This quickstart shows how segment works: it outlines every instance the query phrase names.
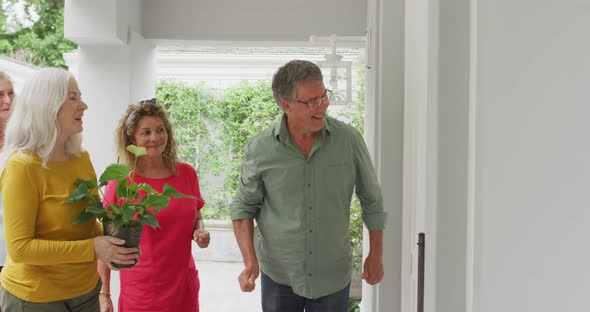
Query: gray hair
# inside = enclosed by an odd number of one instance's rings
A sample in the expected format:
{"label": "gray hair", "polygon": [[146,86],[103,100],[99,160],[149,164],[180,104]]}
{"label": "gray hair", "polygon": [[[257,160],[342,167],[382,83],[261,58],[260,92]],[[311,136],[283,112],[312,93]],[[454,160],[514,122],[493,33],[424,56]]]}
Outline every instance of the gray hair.
{"label": "gray hair", "polygon": [[[74,78],[72,74],[63,69],[57,68],[45,68],[38,71],[24,86],[15,100],[5,131],[5,144],[0,156],[0,164],[3,168],[9,158],[15,153],[26,152],[39,156],[45,166],[56,143],[59,128],[56,114],[67,98],[69,81]],[[78,155],[82,152],[81,141],[81,134],[73,134],[65,143],[67,154]]]}
{"label": "gray hair", "polygon": [[273,96],[278,105],[282,110],[281,102],[284,100],[289,100],[291,101],[296,99],[296,85],[300,82],[318,80],[323,80],[323,76],[319,67],[315,64],[309,61],[301,60],[292,60],[287,63],[278,69],[273,76],[272,85]]}
{"label": "gray hair", "polygon": [[0,71],[0,80],[7,80],[12,82],[11,78],[8,74],[3,71]]}

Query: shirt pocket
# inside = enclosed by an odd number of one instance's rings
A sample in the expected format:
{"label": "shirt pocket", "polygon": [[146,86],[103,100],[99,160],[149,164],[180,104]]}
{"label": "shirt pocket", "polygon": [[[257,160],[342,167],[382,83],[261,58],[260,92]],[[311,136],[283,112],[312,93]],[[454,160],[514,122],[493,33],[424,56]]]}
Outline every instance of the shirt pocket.
{"label": "shirt pocket", "polygon": [[354,187],[356,174],[355,173],[355,168],[351,162],[341,161],[343,162],[331,162],[321,167],[317,179],[322,194],[334,200],[346,200],[352,193]]}

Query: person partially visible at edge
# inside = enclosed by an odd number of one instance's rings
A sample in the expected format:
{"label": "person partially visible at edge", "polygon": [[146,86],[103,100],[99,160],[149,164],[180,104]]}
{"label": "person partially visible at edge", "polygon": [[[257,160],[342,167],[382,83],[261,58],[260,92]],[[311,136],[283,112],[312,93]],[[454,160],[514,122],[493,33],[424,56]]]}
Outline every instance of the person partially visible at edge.
{"label": "person partially visible at edge", "polygon": [[[230,208],[235,235],[242,254],[245,267],[238,278],[242,291],[249,292],[255,288],[255,280],[261,274],[262,311],[347,311],[352,268],[352,253],[349,232],[351,198],[354,189],[361,203],[363,221],[369,230],[370,250],[364,262],[362,276],[367,283],[374,285],[383,279],[382,242],[385,219],[382,196],[375,172],[362,136],[356,129],[326,115],[331,91],[325,88],[321,71],[314,63],[294,59],[278,69],[272,80],[273,96],[284,114],[280,122],[256,135],[245,147],[237,194]],[[254,218],[257,226],[254,230]]]}
{"label": "person partially visible at edge", "polygon": [[[9,76],[4,72],[0,71],[0,151],[4,143],[4,131],[6,123],[8,119],[9,114],[15,94],[12,82]],[[1,194],[0,197],[0,272],[5,264],[6,260],[6,249],[4,237],[3,222],[3,216],[1,202]]]}
{"label": "person partially visible at edge", "polygon": [[88,154],[81,146],[81,133],[83,129],[83,116],[87,106],[81,99],[81,94],[76,81],[72,75],[63,69],[47,68],[39,71],[27,82],[16,99],[5,132],[4,148],[0,156],[0,164],[3,169],[0,181],[6,240],[8,255],[6,265],[1,273],[0,305],[3,312],[30,311],[99,311],[98,296],[101,284],[97,270],[97,258],[123,264],[132,263],[138,252],[137,248],[124,248],[119,246],[125,242],[117,238],[102,236],[102,228],[96,221],[75,225],[71,223],[85,207],[83,203],[70,204],[63,202],[75,188],[74,181],[79,178],[86,180],[97,178]]}
{"label": "person partially visible at edge", "polygon": [[4,141],[4,130],[9,114],[15,95],[15,94],[12,82],[9,76],[4,72],[0,71],[0,149],[3,145]]}
{"label": "person partially visible at edge", "polygon": [[[199,311],[198,295],[200,287],[198,274],[192,254],[192,239],[201,248],[206,248],[210,242],[209,233],[198,227],[201,216],[200,210],[205,204],[200,192],[199,183],[195,170],[188,164],[180,162],[177,158],[176,143],[168,116],[164,108],[153,99],[130,105],[121,118],[116,133],[116,137],[118,154],[123,163],[133,166],[134,156],[125,149],[130,144],[146,147],[147,154],[138,158],[133,178],[136,183],[145,183],[161,193],[166,183],[184,194],[190,195],[194,198],[171,198],[169,206],[155,214],[160,226],[157,230],[149,226],[144,226],[140,242],[140,250],[139,263],[129,270],[120,271],[120,293],[118,305],[118,312],[140,312],[144,311],[157,312],[194,312]],[[112,312],[113,308],[110,296],[110,272],[104,264],[99,263],[99,271],[103,280],[103,284],[100,299],[102,312]],[[106,188],[104,203],[114,203],[118,200],[116,196],[117,181],[110,181]]]}

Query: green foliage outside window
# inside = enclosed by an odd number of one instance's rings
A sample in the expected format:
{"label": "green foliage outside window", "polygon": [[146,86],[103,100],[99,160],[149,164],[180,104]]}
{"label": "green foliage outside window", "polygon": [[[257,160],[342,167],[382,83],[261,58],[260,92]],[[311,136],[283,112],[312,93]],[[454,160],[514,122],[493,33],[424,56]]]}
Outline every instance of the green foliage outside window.
{"label": "green foliage outside window", "polygon": [[[365,113],[365,87],[364,83],[365,72],[363,67],[357,71],[358,82],[355,87],[353,92],[356,96],[356,98],[353,102],[346,105],[335,117],[348,123],[357,129],[364,135]],[[351,243],[353,251],[353,267],[357,272],[361,272],[362,268],[362,254],[363,232],[362,213],[359,200],[355,193],[352,198],[351,205],[350,234]]]}
{"label": "green foliage outside window", "polygon": [[[25,14],[30,20],[29,8],[33,9],[40,17],[31,27],[24,27],[17,31],[12,33],[7,33],[3,30],[7,21],[6,16],[6,12],[0,8],[0,54],[7,55],[20,61],[43,67],[67,67],[62,54],[71,51],[77,48],[76,44],[64,38],[64,5],[63,0],[26,0]],[[3,0],[9,3],[15,4],[16,0]]]}
{"label": "green foliage outside window", "polygon": [[202,211],[204,218],[229,219],[229,206],[235,194],[239,177],[239,168],[243,155],[243,148],[249,139],[278,120],[281,111],[274,101],[268,82],[250,83],[245,82],[236,87],[226,90],[223,96],[214,96],[204,91],[204,85],[192,85],[170,80],[164,80],[159,83],[156,90],[157,98],[169,111],[179,148],[179,156],[182,161],[189,163],[195,167],[200,178],[202,192],[206,198],[208,208]]}

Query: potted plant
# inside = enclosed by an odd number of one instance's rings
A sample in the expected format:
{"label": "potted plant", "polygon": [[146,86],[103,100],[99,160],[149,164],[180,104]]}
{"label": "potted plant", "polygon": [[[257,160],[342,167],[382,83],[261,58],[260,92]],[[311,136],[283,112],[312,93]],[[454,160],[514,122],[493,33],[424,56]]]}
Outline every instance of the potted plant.
{"label": "potted plant", "polygon": [[[88,206],[73,220],[72,224],[78,224],[97,219],[102,222],[105,235],[113,236],[125,240],[124,247],[139,247],[140,238],[144,224],[158,229],[159,224],[154,214],[167,207],[171,197],[178,198],[191,198],[192,196],[182,194],[166,183],[162,192],[158,192],[149,185],[144,183],[137,184],[132,179],[138,158],[147,153],[145,148],[129,145],[126,149],[135,156],[134,169],[125,164],[110,164],[97,180],[87,180],[77,179],[74,183],[77,187],[64,202],[71,203],[82,201],[88,202]],[[107,203],[103,206],[99,193],[104,197],[103,188],[111,180],[118,180],[116,191],[118,202],[114,203]],[[134,265],[122,265],[111,263],[118,268],[128,268]]]}

